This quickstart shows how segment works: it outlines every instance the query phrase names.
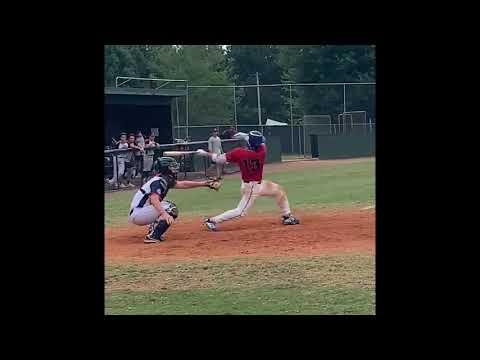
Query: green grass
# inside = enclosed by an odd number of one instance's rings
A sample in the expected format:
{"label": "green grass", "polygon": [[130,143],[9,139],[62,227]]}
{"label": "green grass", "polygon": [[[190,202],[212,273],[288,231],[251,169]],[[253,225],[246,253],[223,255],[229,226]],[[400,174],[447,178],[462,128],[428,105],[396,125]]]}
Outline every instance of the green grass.
{"label": "green grass", "polygon": [[303,315],[337,315],[352,314],[359,315],[374,315],[374,292],[366,289],[316,288],[269,288],[239,289],[211,289],[178,291],[174,292],[134,293],[125,292],[110,294],[107,298],[105,311],[107,315],[119,314],[126,315],[130,314],[141,315],[269,315],[286,315],[290,314]]}
{"label": "green grass", "polygon": [[[375,178],[374,174],[375,162],[371,160],[366,162],[350,164],[340,164],[299,171],[283,172],[268,174],[264,178],[280,183],[287,191],[289,201],[292,208],[344,206],[355,204],[372,203],[375,197]],[[171,190],[167,198],[176,203],[180,210],[180,215],[211,215],[235,207],[240,199],[240,183],[239,176],[234,176],[226,179],[221,190],[217,193],[209,189]],[[126,224],[129,207],[134,191],[124,191],[105,194],[105,222],[107,226]],[[264,198],[258,198],[252,211],[271,211],[277,206],[272,199]]]}
{"label": "green grass", "polygon": [[[366,314],[375,314],[375,257],[368,254],[350,254],[345,255],[295,258],[284,257],[265,259],[244,258],[235,260],[190,262],[148,265],[141,264],[105,265],[105,314]],[[332,165],[306,170],[266,174],[265,178],[279,183],[286,189],[293,210],[310,208],[341,207],[373,203],[375,199],[375,159],[361,163]],[[167,197],[176,203],[180,210],[180,216],[215,214],[233,208],[240,199],[240,179],[238,175],[226,179],[222,188],[218,193],[208,189],[172,190]],[[105,226],[124,226],[127,222],[127,214],[134,191],[124,191],[105,194]],[[252,210],[261,212],[275,210],[276,204],[272,199],[259,198]]]}
{"label": "green grass", "polygon": [[374,257],[370,255],[356,255],[311,257],[309,258],[245,259],[235,260],[227,262],[209,261],[151,266],[143,265],[124,265],[106,266],[106,314],[374,314],[375,299]]}

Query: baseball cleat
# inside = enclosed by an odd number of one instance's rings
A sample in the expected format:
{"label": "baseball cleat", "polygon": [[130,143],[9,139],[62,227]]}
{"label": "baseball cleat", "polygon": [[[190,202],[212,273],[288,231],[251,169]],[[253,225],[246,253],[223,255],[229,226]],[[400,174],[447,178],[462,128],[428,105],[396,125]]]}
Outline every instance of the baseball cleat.
{"label": "baseball cleat", "polygon": [[149,225],[148,224],[148,229],[147,234],[151,234],[154,229],[155,225],[159,222],[156,221],[154,222]]}
{"label": "baseball cleat", "polygon": [[211,222],[210,219],[207,219],[204,223],[207,228],[211,231],[215,231],[216,229],[216,227],[215,223]]}
{"label": "baseball cleat", "polygon": [[144,243],[155,243],[163,241],[165,241],[165,239],[163,235],[160,237],[160,239],[155,238],[149,234],[147,234],[144,239]]}
{"label": "baseball cleat", "polygon": [[287,216],[283,216],[283,221],[281,222],[285,225],[293,225],[301,223],[299,221],[299,220],[294,217],[291,214]]}

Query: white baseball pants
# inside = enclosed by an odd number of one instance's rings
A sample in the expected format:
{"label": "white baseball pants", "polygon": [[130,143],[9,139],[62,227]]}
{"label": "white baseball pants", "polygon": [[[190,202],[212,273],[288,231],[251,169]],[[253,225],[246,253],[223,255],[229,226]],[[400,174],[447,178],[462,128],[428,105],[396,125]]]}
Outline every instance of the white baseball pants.
{"label": "white baseball pants", "polygon": [[[113,184],[117,182],[118,177],[123,175],[125,171],[125,162],[123,158],[119,158],[115,156],[112,157],[113,163],[113,178],[108,180],[110,184]],[[118,163],[118,169],[117,166],[117,161]]]}
{"label": "white baseball pants", "polygon": [[[148,205],[141,208],[135,208],[130,213],[128,221],[133,224],[142,226],[151,224],[161,215],[156,208],[152,205]],[[169,203],[165,201],[162,201],[161,204],[164,209],[168,209]]]}
{"label": "white baseball pants", "polygon": [[254,203],[255,199],[259,196],[263,196],[274,197],[281,211],[282,215],[288,215],[291,213],[288,200],[286,193],[280,185],[270,181],[265,180],[260,183],[253,181],[248,183],[242,182],[241,189],[242,198],[236,208],[225,212],[217,216],[209,219],[214,223],[218,223],[242,217],[246,215],[249,209]]}

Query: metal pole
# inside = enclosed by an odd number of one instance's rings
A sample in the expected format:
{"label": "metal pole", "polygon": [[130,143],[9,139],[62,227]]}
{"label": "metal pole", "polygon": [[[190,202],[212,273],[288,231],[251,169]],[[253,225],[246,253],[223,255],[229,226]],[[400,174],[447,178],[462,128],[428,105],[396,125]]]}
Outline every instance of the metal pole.
{"label": "metal pole", "polygon": [[369,118],[370,132],[372,132],[372,121],[371,117]]}
{"label": "metal pole", "polygon": [[[329,86],[350,85],[376,85],[376,82],[364,82],[352,83],[347,83],[293,83],[293,85],[310,86]],[[258,85],[237,85],[239,86],[233,85],[192,85],[188,87],[195,88],[223,88],[234,87],[234,86],[238,87],[247,88],[255,87]],[[284,86],[292,83],[278,83],[276,84],[262,84],[262,87],[273,87]],[[172,81],[186,81],[184,80],[169,80]],[[163,79],[166,80],[168,79]]]}
{"label": "metal pole", "polygon": [[302,152],[301,149],[301,141],[300,126],[300,122],[298,125],[298,143],[299,157]]}
{"label": "metal pole", "polygon": [[237,132],[238,130],[237,118],[236,105],[236,96],[235,85],[233,88],[233,94],[234,110],[234,114],[235,128]]}
{"label": "metal pole", "polygon": [[115,176],[116,176],[117,189],[119,189],[119,184],[120,186],[119,182],[118,167],[118,158],[117,156],[113,156],[115,157],[116,167],[116,172]]}
{"label": "metal pole", "polygon": [[181,137],[179,135],[180,131],[179,116],[178,98],[179,97],[174,98],[176,99],[176,109],[177,115],[176,113],[177,117],[177,138]]}
{"label": "metal pole", "polygon": [[303,154],[305,159],[306,157],[306,152],[305,150],[306,146],[305,131],[305,121],[303,124]]}
{"label": "metal pole", "polygon": [[259,78],[259,74],[260,73],[256,72],[257,91],[257,95],[258,113],[258,117],[259,125],[261,128],[261,132],[263,135],[263,128],[261,120],[261,114],[260,95]]}
{"label": "metal pole", "polygon": [[347,112],[346,111],[346,85],[344,82],[343,87],[343,113]]}
{"label": "metal pole", "polygon": [[189,99],[188,95],[189,91],[188,92],[189,86],[187,82],[186,91],[186,138],[188,138],[188,134],[189,116],[189,106],[188,99]]}
{"label": "metal pole", "polygon": [[293,128],[293,112],[292,107],[293,109],[292,98],[292,89],[291,85],[289,86],[290,90],[290,113],[291,131],[291,151],[293,155],[294,149],[294,143],[293,139],[294,135]]}

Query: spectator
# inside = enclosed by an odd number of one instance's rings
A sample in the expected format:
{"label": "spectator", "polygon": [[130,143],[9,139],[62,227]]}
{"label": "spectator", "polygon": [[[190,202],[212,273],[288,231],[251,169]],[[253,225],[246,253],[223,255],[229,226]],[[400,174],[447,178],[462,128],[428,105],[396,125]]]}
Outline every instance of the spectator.
{"label": "spectator", "polygon": [[135,137],[135,148],[139,149],[135,152],[135,177],[138,177],[142,175],[143,169],[144,154],[145,140],[140,130],[138,130]]}
{"label": "spectator", "polygon": [[225,130],[222,134],[221,139],[232,139],[233,137],[236,133],[237,132],[234,127],[230,126],[229,128]]}
{"label": "spectator", "polygon": [[153,134],[152,133],[146,141],[145,146],[145,153],[143,166],[144,176],[144,182],[151,174],[154,158],[154,151],[155,149],[159,144],[155,142],[155,135]]}
{"label": "spectator", "polygon": [[[125,172],[126,162],[128,155],[127,153],[121,153],[115,156],[114,155],[113,162],[114,169],[112,179],[106,181],[111,185],[115,184],[118,180],[118,179],[123,177]],[[117,149],[128,149],[127,134],[121,132],[120,139],[117,143]],[[120,187],[127,187],[123,184],[120,184]],[[117,164],[118,160],[118,168],[116,168]],[[118,159],[115,162],[115,157]]]}
{"label": "spectator", "polygon": [[[211,136],[208,140],[208,148],[210,153],[214,153],[219,155],[223,153],[222,144],[221,145],[221,140],[218,135],[218,128],[214,128]],[[223,164],[217,163],[213,163],[212,161],[212,163],[216,168],[216,170],[217,178],[221,179],[223,174]]]}
{"label": "spectator", "polygon": [[[135,165],[134,158],[134,153],[135,152],[131,151],[123,154],[124,156],[125,171],[124,171],[123,175],[120,179],[124,180],[126,184],[120,184],[120,188],[121,186],[123,188],[128,186],[131,187],[136,187],[130,182],[133,177],[134,165]],[[133,134],[129,134],[128,138],[127,147],[132,149],[136,148],[135,141],[135,135]]]}

